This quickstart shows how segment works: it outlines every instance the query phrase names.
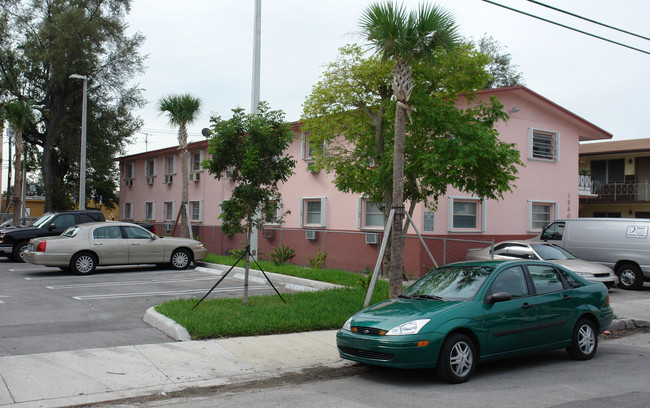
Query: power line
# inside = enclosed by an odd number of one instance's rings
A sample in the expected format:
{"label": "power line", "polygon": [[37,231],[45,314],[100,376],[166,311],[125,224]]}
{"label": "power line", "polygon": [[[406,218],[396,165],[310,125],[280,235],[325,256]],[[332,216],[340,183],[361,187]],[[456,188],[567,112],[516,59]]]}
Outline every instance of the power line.
{"label": "power line", "polygon": [[621,29],[581,16],[577,14],[560,9],[550,5],[545,4],[535,0],[526,0],[528,1],[541,6],[575,17],[598,25],[614,30],[630,35],[646,40],[650,40],[650,38],[637,34]]}
{"label": "power line", "polygon": [[650,52],[621,43],[587,32],[553,21],[507,6],[495,2],[490,0],[482,0],[485,2],[507,9],[548,23],[549,23],[583,34],[614,44],[630,49],[646,54],[650,55]]}

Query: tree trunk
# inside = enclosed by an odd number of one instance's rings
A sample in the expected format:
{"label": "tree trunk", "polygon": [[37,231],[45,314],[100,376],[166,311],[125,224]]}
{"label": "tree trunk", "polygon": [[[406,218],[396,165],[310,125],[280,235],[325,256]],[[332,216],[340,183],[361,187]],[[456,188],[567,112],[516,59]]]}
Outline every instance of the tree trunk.
{"label": "tree trunk", "polygon": [[22,129],[16,129],[15,140],[15,159],[14,163],[15,171],[14,175],[13,212],[13,218],[14,226],[18,227],[20,225],[20,221],[22,210],[22,160],[22,148],[23,146]]}
{"label": "tree trunk", "polygon": [[179,148],[181,165],[182,193],[181,202],[182,204],[180,221],[181,225],[180,232],[180,236],[184,238],[191,238],[191,232],[188,227],[188,220],[187,215],[189,207],[185,208],[185,206],[189,206],[188,198],[189,170],[189,166],[188,159],[189,153],[187,149],[187,133],[185,125],[181,125],[179,129],[179,133],[178,137],[179,141]]}

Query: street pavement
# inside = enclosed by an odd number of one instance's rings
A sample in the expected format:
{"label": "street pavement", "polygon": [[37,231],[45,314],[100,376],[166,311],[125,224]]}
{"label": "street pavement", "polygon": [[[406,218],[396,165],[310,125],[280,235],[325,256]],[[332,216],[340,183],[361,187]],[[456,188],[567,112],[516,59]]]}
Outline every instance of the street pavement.
{"label": "street pavement", "polygon": [[[166,343],[0,357],[0,408],[64,407],[154,395],[162,395],[187,389],[246,383],[252,381],[269,379],[299,372],[313,367],[340,368],[354,364],[339,359],[335,339],[336,330],[197,341],[190,341],[185,330],[151,309],[144,316],[146,321],[164,331],[178,341]],[[609,330],[616,330],[650,326],[650,286],[636,294],[618,289],[610,290],[610,300],[616,318]],[[320,284],[302,279],[274,275],[271,280],[282,279],[284,285],[293,285],[294,290],[318,290]],[[646,345],[650,344],[650,333],[644,332],[634,336],[634,341]],[[242,274],[237,269],[234,274]]]}

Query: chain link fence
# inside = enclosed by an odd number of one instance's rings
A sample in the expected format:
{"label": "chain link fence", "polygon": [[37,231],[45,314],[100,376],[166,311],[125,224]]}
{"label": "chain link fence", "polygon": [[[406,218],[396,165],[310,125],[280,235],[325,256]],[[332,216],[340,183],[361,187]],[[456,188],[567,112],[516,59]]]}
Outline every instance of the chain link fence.
{"label": "chain link fence", "polygon": [[[320,229],[286,228],[275,227],[264,229],[258,232],[258,255],[260,259],[271,261],[280,254],[293,252],[294,256],[288,262],[299,265],[308,265],[312,264],[358,272],[373,271],[378,258],[384,234],[383,232],[344,231]],[[404,273],[409,279],[420,276],[437,266],[464,260],[468,249],[494,246],[494,241],[484,237],[467,235],[450,237],[441,237],[423,236],[421,241],[416,235],[408,235],[405,240],[404,257]],[[209,252],[221,255],[230,255],[230,250],[241,250],[244,237],[240,234],[230,235],[222,234],[218,226],[193,226],[193,234],[205,244]]]}

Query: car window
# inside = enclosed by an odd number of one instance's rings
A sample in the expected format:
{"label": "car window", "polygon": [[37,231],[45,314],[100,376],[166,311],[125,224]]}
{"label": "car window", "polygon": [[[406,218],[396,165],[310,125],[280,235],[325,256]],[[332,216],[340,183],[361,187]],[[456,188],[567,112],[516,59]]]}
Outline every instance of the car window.
{"label": "car window", "polygon": [[490,294],[505,292],[510,294],[514,298],[523,297],[528,296],[528,290],[523,270],[520,266],[516,266],[503,270],[494,280],[490,288]]}
{"label": "car window", "polygon": [[119,226],[110,226],[97,228],[93,231],[93,239],[121,239],[122,235],[121,230]]}
{"label": "car window", "polygon": [[99,215],[95,213],[81,213],[83,214],[79,214],[79,223],[83,223],[94,222],[102,221],[102,219],[100,219]]}
{"label": "car window", "polygon": [[151,239],[152,235],[147,231],[139,227],[133,226],[126,226],[122,228],[124,228],[126,232],[127,238],[132,239]]}
{"label": "car window", "polygon": [[556,245],[542,244],[532,244],[533,249],[536,251],[543,260],[555,260],[576,259],[573,255],[567,251]]}
{"label": "car window", "polygon": [[541,265],[529,265],[528,270],[537,293],[541,294],[559,291],[564,289],[562,281],[558,271],[551,266]]}
{"label": "car window", "polygon": [[53,220],[52,225],[57,229],[64,229],[75,225],[76,224],[74,215],[72,214],[66,214],[58,216],[56,219]]}
{"label": "car window", "polygon": [[565,224],[564,222],[555,222],[546,227],[540,237],[544,240],[562,240],[564,232]]}
{"label": "car window", "polygon": [[531,248],[526,245],[511,245],[507,251],[507,255],[513,257],[524,259],[534,259],[536,258]]}
{"label": "car window", "polygon": [[430,296],[443,298],[445,300],[469,300],[475,297],[477,292],[491,273],[494,268],[487,266],[457,265],[440,267],[428,273],[413,284],[402,293],[402,297],[415,297]]}
{"label": "car window", "polygon": [[81,228],[77,226],[72,226],[74,227],[70,227],[64,231],[61,235],[63,236],[70,237],[70,238],[75,237]]}

